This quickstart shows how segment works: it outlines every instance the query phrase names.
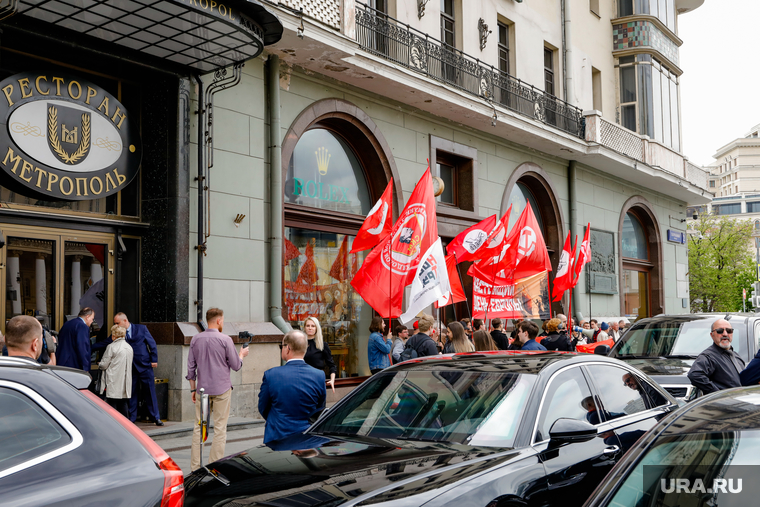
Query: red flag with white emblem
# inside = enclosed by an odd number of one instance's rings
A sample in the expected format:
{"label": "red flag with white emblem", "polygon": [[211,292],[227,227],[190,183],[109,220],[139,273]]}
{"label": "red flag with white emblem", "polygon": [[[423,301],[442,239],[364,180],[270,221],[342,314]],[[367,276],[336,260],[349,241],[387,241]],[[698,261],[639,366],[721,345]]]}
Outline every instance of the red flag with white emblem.
{"label": "red flag with white emblem", "polygon": [[574,268],[575,276],[573,283],[574,288],[577,284],[580,273],[585,264],[591,261],[590,238],[590,222],[587,226],[584,238],[580,248],[579,256]]}
{"label": "red flag with white emblem", "polygon": [[354,253],[372,248],[381,243],[390,233],[393,225],[392,200],[392,194],[393,182],[392,177],[383,194],[370,211],[353,242],[351,251],[348,253]]}
{"label": "red flag with white emblem", "polygon": [[422,256],[438,238],[438,233],[431,173],[428,168],[418,183],[388,237],[369,253],[354,277],[351,284],[366,302],[384,318],[397,317],[401,314],[401,307],[403,290],[413,279]]}
{"label": "red flag with white emblem", "polygon": [[573,281],[574,275],[572,267],[572,263],[574,259],[574,252],[571,251],[571,243],[570,234],[569,232],[560,258],[556,275],[554,281],[554,285],[552,293],[552,301],[560,301],[566,290],[570,289],[573,285]]}
{"label": "red flag with white emblem", "polygon": [[456,262],[462,262],[480,258],[481,250],[487,247],[489,235],[494,229],[498,223],[496,214],[467,229],[458,235],[447,245],[446,250],[447,254],[456,256]]}
{"label": "red flag with white emblem", "polygon": [[490,263],[474,266],[473,275],[483,280],[492,280],[494,275],[511,280],[526,278],[541,272],[552,270],[549,255],[540,228],[530,205],[527,205],[515,225],[506,238],[503,249],[504,255],[494,264]]}

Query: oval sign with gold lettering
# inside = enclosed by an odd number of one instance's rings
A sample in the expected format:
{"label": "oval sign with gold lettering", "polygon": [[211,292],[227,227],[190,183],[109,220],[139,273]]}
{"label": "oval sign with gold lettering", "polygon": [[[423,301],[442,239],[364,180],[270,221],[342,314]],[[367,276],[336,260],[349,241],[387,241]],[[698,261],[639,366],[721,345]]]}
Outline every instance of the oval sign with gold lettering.
{"label": "oval sign with gold lettering", "polygon": [[55,72],[45,73],[21,73],[0,81],[0,167],[10,178],[3,178],[3,186],[16,189],[26,195],[58,200],[92,200],[111,195],[125,188],[137,173],[141,161],[142,151],[137,122],[115,97],[97,85],[76,77]]}

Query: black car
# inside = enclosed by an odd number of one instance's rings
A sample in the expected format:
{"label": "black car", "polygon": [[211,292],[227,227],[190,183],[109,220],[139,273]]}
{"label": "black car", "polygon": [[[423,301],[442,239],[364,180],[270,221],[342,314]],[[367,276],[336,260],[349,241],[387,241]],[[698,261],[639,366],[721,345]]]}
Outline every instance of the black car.
{"label": "black car", "polygon": [[746,314],[722,314],[663,315],[639,320],[615,343],[608,355],[626,362],[652,378],[677,399],[691,401],[702,394],[692,385],[686,375],[697,356],[713,343],[710,334],[711,325],[717,319],[726,318],[734,329],[732,345],[734,349],[748,364],[755,355],[760,337],[760,317]]}
{"label": "black car", "polygon": [[87,389],[91,379],[89,375],[80,370],[38,364],[30,360],[3,356],[0,360],[0,503],[3,507],[18,506],[73,506],[96,505],[113,506],[182,507],[184,499],[182,471],[170,457],[141,430]]}
{"label": "black car", "polygon": [[501,352],[459,354],[410,360],[376,374],[320,416],[305,434],[254,448],[213,463],[189,475],[185,481],[187,506],[323,506],[380,504],[398,506],[467,506],[498,507],[530,505],[581,505],[625,451],[659,419],[678,407],[676,401],[656,384],[625,363],[602,356],[553,353],[522,353]]}
{"label": "black car", "polygon": [[760,484],[757,475],[758,452],[760,448],[760,387],[748,387],[721,391],[702,397],[664,418],[634,446],[609,474],[586,503],[586,507],[621,506],[631,507],[661,505],[703,506],[756,505]]}

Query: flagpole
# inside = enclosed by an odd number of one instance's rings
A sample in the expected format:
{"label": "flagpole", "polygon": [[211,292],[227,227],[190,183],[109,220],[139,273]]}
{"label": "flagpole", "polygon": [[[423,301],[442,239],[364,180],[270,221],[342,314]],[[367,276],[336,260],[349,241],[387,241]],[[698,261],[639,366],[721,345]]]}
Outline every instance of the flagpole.
{"label": "flagpole", "polygon": [[551,278],[547,272],[547,278],[549,293],[549,305],[550,319],[554,318],[553,317],[552,304],[552,289]]}
{"label": "flagpole", "polygon": [[[454,253],[456,266],[458,275],[460,280],[460,285],[461,285],[463,290],[464,290],[464,286],[463,281],[459,267],[459,264],[457,259],[456,250]],[[469,302],[466,297],[465,302],[468,313],[468,317],[472,320],[472,315],[470,309]],[[454,310],[455,312],[455,318],[456,316],[456,310]],[[453,293],[452,295],[452,301],[453,299]]]}

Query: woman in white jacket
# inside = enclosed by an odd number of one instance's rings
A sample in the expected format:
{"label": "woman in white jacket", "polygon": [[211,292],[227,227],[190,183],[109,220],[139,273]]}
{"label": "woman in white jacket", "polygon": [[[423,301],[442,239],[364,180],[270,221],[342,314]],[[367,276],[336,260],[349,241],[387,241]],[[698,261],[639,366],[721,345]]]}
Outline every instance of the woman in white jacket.
{"label": "woman in white jacket", "polygon": [[128,418],[128,407],[131,396],[133,352],[132,346],[126,342],[126,330],[118,325],[114,325],[111,330],[113,341],[106,349],[99,366],[103,373],[105,381],[101,383],[101,395],[105,389],[107,403]]}

